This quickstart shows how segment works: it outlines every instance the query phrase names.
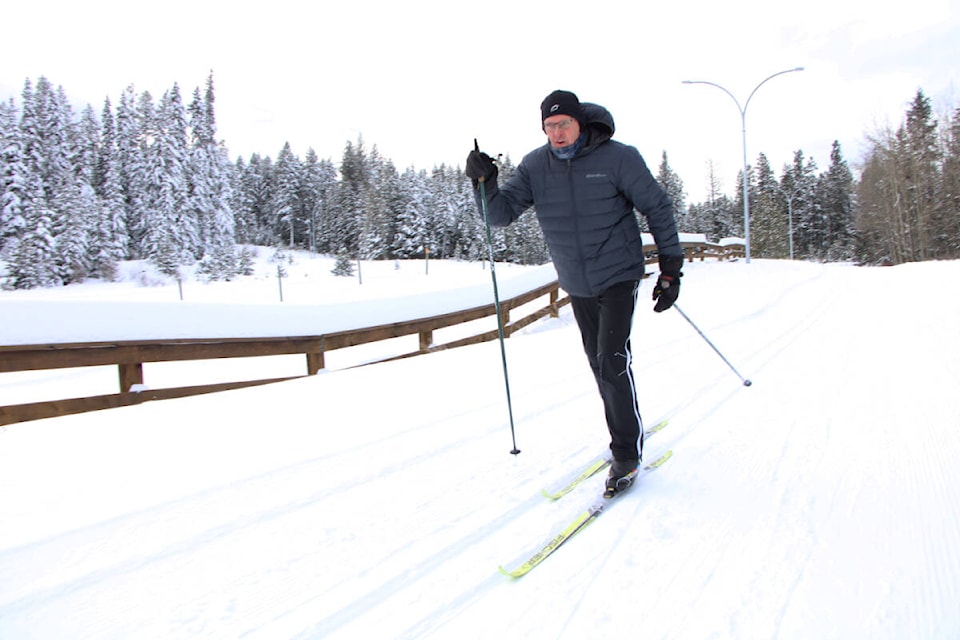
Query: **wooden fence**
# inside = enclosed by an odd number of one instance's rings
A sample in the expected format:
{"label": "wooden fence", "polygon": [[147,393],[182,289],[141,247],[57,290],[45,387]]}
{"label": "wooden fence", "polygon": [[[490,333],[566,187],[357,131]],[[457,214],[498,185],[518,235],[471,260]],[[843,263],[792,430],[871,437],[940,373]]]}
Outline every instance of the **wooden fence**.
{"label": "wooden fence", "polygon": [[[434,344],[434,331],[496,315],[496,306],[491,304],[426,318],[318,335],[284,337],[116,341],[85,343],[0,346],[0,373],[109,365],[117,366],[120,393],[0,406],[0,425],[136,404],[152,400],[173,398],[266,384],[296,378],[300,376],[229,382],[184,387],[137,390],[144,383],[143,363],[304,354],[307,375],[313,375],[325,367],[325,354],[331,351],[415,334],[419,336],[419,348],[415,351],[378,360],[383,362],[496,339],[499,333],[496,329],[441,344]],[[554,281],[501,302],[501,317],[505,337],[543,317],[558,315],[560,307],[569,302],[568,296],[561,297],[558,283]],[[743,245],[721,245],[704,242],[683,242],[686,260],[734,259],[743,255]],[[511,312],[540,298],[548,298],[548,303],[517,319],[511,319]],[[655,245],[649,254],[648,263],[656,263]]]}
{"label": "wooden fence", "polygon": [[[0,407],[0,425],[134,404],[150,400],[173,398],[277,382],[303,376],[298,376],[173,388],[136,390],[144,382],[143,363],[301,354],[305,355],[306,375],[313,375],[325,367],[325,354],[331,351],[416,334],[419,338],[419,348],[415,351],[378,360],[382,362],[498,339],[499,329],[487,331],[441,344],[434,344],[434,331],[496,315],[496,305],[490,304],[426,318],[311,336],[245,338],[149,340],[0,346],[0,373],[10,372],[110,365],[117,365],[120,393],[81,398],[53,400]],[[561,306],[569,302],[569,298],[561,297],[558,283],[554,281],[507,300],[502,300],[500,306],[505,337],[545,316],[557,316]],[[510,312],[540,298],[548,298],[547,304],[513,320]]]}
{"label": "wooden fence", "polygon": [[741,244],[724,244],[705,242],[682,242],[686,259],[690,261],[698,260],[702,261],[706,258],[710,258],[720,260],[734,260],[745,257],[745,245]]}

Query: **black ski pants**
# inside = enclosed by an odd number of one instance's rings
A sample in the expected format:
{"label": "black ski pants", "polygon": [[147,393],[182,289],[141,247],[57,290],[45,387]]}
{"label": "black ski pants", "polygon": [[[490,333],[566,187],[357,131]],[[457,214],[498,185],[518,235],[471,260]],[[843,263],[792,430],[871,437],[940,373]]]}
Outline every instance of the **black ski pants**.
{"label": "black ski pants", "polygon": [[584,348],[598,385],[604,408],[607,425],[611,439],[610,448],[614,458],[620,460],[641,458],[643,442],[643,427],[637,403],[635,384],[631,366],[632,360],[630,337],[638,290],[639,281],[627,281],[612,285],[595,297],[571,297],[571,306],[581,334]]}

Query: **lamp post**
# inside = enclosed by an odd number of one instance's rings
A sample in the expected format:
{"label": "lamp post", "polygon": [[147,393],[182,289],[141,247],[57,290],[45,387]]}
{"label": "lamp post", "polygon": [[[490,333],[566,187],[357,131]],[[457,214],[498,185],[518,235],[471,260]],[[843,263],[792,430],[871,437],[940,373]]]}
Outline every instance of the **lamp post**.
{"label": "lamp post", "polygon": [[746,111],[753,96],[761,86],[773,78],[791,72],[802,71],[804,67],[797,67],[792,69],[785,70],[772,74],[760,82],[751,92],[746,101],[742,106],[735,96],[723,86],[709,81],[699,81],[683,80],[682,84],[706,84],[720,89],[733,99],[741,116],[742,130],[743,164],[742,170],[743,174],[744,229],[745,239],[745,259],[748,264],[751,258],[750,241],[750,224],[748,171],[746,137]]}

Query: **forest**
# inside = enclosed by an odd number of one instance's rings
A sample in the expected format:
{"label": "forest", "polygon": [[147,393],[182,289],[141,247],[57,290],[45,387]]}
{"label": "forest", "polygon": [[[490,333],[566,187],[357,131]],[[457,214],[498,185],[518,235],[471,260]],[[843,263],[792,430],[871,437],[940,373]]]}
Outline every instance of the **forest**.
{"label": "forest", "polygon": [[[59,286],[94,278],[113,280],[121,260],[149,260],[163,273],[177,277],[190,265],[205,280],[228,280],[246,271],[252,246],[293,247],[349,259],[370,260],[424,257],[481,260],[488,256],[486,228],[475,204],[472,185],[459,166],[409,167],[401,170],[361,138],[346,142],[340,159],[321,158],[311,147],[301,159],[286,144],[277,154],[230,159],[227,141],[217,139],[213,74],[202,88],[196,88],[187,101],[176,84],[156,99],[148,92],[136,93],[132,84],[123,91],[115,108],[107,97],[99,114],[89,105],[77,114],[62,87],[55,87],[46,77],[25,81],[20,101],[0,102],[0,287],[11,289]],[[868,133],[868,148],[855,175],[836,141],[825,171],[799,149],[778,174],[761,152],[748,172],[752,256],[759,258],[842,261],[871,265],[960,257],[960,106],[948,115],[935,116],[929,99],[919,89],[898,128]],[[744,235],[742,175],[733,198],[721,192],[721,178],[710,171],[706,202],[688,203],[683,181],[670,167],[666,149],[654,173],[674,201],[680,231],[704,234],[710,240]],[[550,261],[535,216],[528,214],[506,229],[493,230],[494,259],[534,265]],[[501,180],[515,170],[510,157],[501,161]]]}

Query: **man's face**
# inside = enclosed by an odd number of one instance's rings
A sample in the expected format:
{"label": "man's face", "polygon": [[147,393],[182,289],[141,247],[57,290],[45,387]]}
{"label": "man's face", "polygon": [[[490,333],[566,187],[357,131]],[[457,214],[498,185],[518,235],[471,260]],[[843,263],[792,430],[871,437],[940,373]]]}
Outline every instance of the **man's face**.
{"label": "man's face", "polygon": [[561,114],[559,115],[550,116],[543,121],[544,130],[553,148],[562,148],[572,144],[579,138],[581,131],[579,122],[570,116]]}

